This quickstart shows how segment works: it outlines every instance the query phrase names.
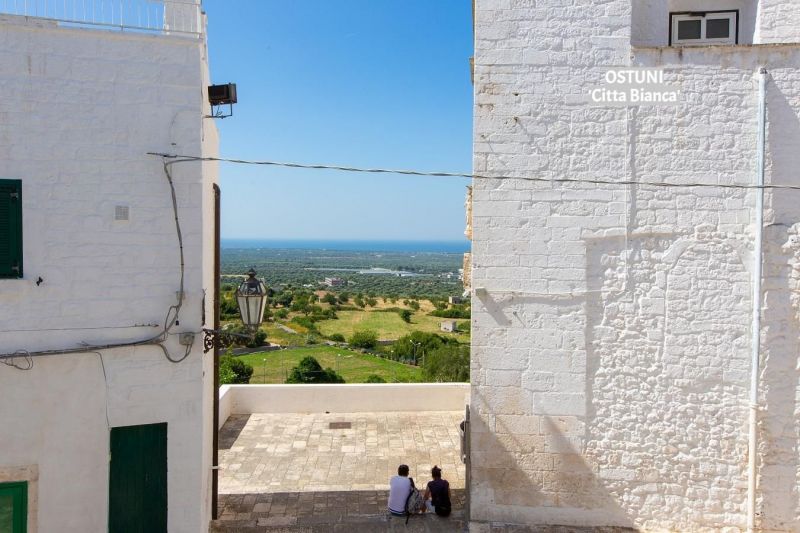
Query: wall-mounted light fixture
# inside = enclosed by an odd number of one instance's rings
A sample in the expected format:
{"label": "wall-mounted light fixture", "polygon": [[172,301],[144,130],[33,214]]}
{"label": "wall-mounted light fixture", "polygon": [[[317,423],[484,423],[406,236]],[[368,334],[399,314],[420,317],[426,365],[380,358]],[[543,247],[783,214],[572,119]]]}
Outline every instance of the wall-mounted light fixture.
{"label": "wall-mounted light fixture", "polygon": [[211,329],[204,329],[204,352],[206,353],[216,346],[221,347],[231,344],[238,338],[253,339],[256,334],[262,321],[267,302],[267,289],[264,283],[256,278],[256,272],[252,267],[247,273],[247,277],[238,287],[236,293],[237,302],[242,322],[251,332],[250,336],[232,333]]}

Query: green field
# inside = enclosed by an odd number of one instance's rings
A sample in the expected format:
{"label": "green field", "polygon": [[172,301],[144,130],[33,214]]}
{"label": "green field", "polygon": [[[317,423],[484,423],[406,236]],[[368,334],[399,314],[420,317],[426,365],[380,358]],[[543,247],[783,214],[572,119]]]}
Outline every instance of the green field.
{"label": "green field", "polygon": [[261,329],[267,333],[267,340],[269,343],[276,344],[283,346],[303,346],[307,344],[308,333],[306,329],[296,324],[290,323],[286,325],[293,330],[298,332],[298,334],[289,333],[281,329],[273,322],[266,322],[262,324]]}
{"label": "green field", "polygon": [[[337,311],[338,319],[318,322],[317,326],[324,335],[329,335],[337,333],[341,334],[348,338],[356,331],[363,330],[371,330],[376,331],[380,340],[395,340],[414,331],[420,331],[454,336],[462,342],[469,342],[469,335],[460,333],[456,334],[440,332],[440,323],[446,319],[431,316],[421,313],[414,313],[410,324],[403,321],[399,314],[394,312],[366,311]],[[461,325],[469,320],[456,320]]]}
{"label": "green field", "polygon": [[254,371],[249,384],[269,384],[284,383],[288,373],[303,357],[314,356],[323,367],[330,367],[337,371],[348,383],[364,383],[369,375],[374,374],[381,376],[386,382],[417,382],[422,380],[422,372],[420,368],[398,363],[367,354],[362,354],[343,348],[328,346],[315,346],[311,347],[254,353],[237,357],[252,366]]}

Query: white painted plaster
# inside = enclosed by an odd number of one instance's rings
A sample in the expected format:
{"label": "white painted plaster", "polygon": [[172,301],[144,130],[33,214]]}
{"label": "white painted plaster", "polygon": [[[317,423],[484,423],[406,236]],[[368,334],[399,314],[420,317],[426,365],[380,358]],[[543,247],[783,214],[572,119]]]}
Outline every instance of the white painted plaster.
{"label": "white painted plaster", "polygon": [[[158,333],[158,327],[130,327],[140,324],[163,324],[168,307],[175,303],[179,282],[179,259],[170,194],[160,159],[145,155],[149,151],[215,155],[217,139],[213,122],[202,118],[208,111],[204,94],[207,81],[205,44],[202,39],[62,28],[34,19],[1,17],[0,26],[0,81],[5,95],[0,106],[0,157],[3,177],[23,180],[24,280],[0,280],[0,352],[72,348],[82,342],[100,344],[143,339]],[[211,366],[198,337],[188,358],[180,365],[168,362],[158,347],[119,348],[95,353],[37,357],[30,372],[0,365],[0,387],[6,400],[0,403],[0,468],[22,465],[38,467],[38,526],[40,531],[104,531],[107,527],[109,427],[160,422],[168,422],[169,531],[193,533],[206,530],[210,518]],[[213,288],[210,193],[216,170],[212,164],[173,166],[186,258],[186,296],[176,331],[201,331],[204,292]],[[114,222],[115,205],[130,206],[130,222]],[[173,337],[166,344],[173,356],[183,355],[183,349]],[[213,301],[206,295],[205,306],[210,321]]]}
{"label": "white painted plaster", "polygon": [[221,385],[219,391],[219,414],[218,421],[219,419],[218,429],[221,429],[232,413],[233,394],[230,385]]}
{"label": "white painted plaster", "polygon": [[221,424],[231,414],[274,413],[314,413],[423,411],[462,411],[468,402],[470,391],[469,383],[420,383],[416,384],[327,384],[305,385],[227,385],[220,389],[220,418]]}

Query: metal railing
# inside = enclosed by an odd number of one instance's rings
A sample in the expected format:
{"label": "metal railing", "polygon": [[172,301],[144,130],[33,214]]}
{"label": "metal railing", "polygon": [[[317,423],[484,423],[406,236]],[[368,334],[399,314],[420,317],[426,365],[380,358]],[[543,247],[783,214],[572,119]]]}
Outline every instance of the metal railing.
{"label": "metal railing", "polygon": [[202,33],[201,12],[201,0],[0,0],[0,15],[16,15],[54,21],[61,25],[73,27],[96,27],[126,31],[151,33],[196,35]]}

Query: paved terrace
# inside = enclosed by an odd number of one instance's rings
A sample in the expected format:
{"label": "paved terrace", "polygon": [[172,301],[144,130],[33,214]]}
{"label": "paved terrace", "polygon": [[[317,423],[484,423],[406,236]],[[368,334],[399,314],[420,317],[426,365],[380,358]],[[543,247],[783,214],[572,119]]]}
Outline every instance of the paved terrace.
{"label": "paved terrace", "polygon": [[[449,411],[430,411],[431,405],[423,401],[426,391],[398,389],[394,386],[374,385],[367,390],[371,397],[351,396],[365,392],[361,386],[340,386],[324,390],[316,384],[313,390],[302,391],[298,386],[250,386],[230,389],[221,401],[221,419],[227,419],[220,431],[219,520],[212,525],[212,531],[221,533],[283,531],[321,532],[326,531],[459,531],[463,529],[465,471],[460,459],[459,424],[464,417],[463,406],[466,389],[462,386],[429,390],[428,398],[435,398],[433,405],[449,406]],[[412,517],[407,528],[404,519],[392,518],[385,512],[389,479],[400,463],[407,463],[418,486],[423,486],[430,478],[430,468],[437,463],[452,486],[454,511],[451,517],[442,519],[433,515]],[[300,413],[248,412],[275,410],[287,405]],[[406,406],[411,411],[387,411],[394,406]],[[360,412],[343,412],[347,408]],[[411,400],[403,400],[411,392]]]}

